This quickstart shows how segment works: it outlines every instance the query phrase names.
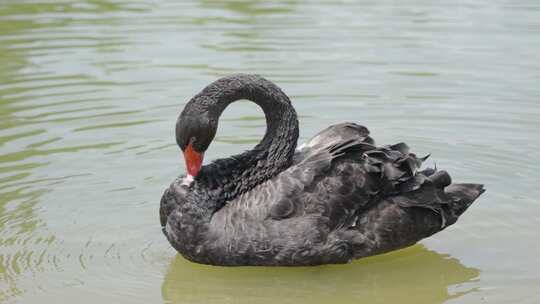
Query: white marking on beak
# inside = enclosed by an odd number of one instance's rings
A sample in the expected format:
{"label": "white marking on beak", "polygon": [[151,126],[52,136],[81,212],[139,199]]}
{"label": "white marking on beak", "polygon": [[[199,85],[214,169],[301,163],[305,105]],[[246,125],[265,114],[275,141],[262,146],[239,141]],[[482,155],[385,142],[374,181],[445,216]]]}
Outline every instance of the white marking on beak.
{"label": "white marking on beak", "polygon": [[193,176],[188,174],[185,178],[182,179],[182,181],[181,185],[185,185],[188,186],[194,181],[194,177]]}

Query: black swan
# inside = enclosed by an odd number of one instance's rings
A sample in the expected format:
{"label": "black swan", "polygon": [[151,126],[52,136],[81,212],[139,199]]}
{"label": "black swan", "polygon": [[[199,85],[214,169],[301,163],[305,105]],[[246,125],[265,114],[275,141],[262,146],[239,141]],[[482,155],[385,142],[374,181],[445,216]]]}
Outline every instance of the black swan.
{"label": "black swan", "polygon": [[[234,266],[244,265],[297,266],[346,263],[356,259],[407,247],[455,223],[460,216],[485,189],[479,184],[452,184],[448,172],[429,168],[419,171],[421,163],[426,159],[415,156],[404,143],[377,148],[366,127],[351,122],[330,126],[303,145],[296,148],[299,131],[297,116],[288,97],[273,83],[257,75],[238,74],[222,78],[209,85],[187,103],[176,124],[176,140],[184,155],[188,175],[177,178],[163,194],[160,205],[160,219],[163,232],[174,248],[190,261],[206,264]],[[229,104],[240,99],[252,100],[262,108],[266,116],[267,130],[261,142],[249,151],[202,166],[203,156],[215,135],[220,115]]]}

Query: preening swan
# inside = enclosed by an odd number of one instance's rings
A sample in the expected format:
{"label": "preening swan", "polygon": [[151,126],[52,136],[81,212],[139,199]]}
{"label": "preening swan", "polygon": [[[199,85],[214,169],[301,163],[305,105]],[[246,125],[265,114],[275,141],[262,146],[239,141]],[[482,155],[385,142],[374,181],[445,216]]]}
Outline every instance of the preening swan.
{"label": "preening swan", "polygon": [[[188,175],[177,178],[163,194],[160,206],[160,218],[162,229],[169,242],[186,258],[194,262],[216,265],[273,265],[296,266],[341,263],[406,247],[455,223],[458,218],[484,190],[481,184],[453,184],[447,171],[428,169],[420,170],[421,163],[428,157],[419,158],[403,143],[386,146],[376,146],[367,128],[353,123],[343,123],[326,128],[296,150],[299,131],[296,113],[288,97],[273,83],[259,76],[240,74],[222,78],[209,85],[187,103],[176,124],[176,140],[184,155]],[[252,100],[262,108],[266,117],[267,129],[262,141],[251,150],[238,155],[216,160],[202,167],[204,153],[215,136],[220,115],[229,104],[240,99]]]}

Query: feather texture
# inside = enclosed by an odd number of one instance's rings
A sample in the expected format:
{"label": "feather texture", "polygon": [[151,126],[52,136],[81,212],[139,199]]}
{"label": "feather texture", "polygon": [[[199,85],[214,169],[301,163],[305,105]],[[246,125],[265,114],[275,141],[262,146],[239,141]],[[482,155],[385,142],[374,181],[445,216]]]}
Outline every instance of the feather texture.
{"label": "feather texture", "polygon": [[[422,163],[426,158],[419,158],[411,152],[406,144],[376,147],[366,128],[352,123],[345,123],[330,127],[318,134],[295,153],[293,165],[278,175],[230,201],[212,217],[205,240],[197,249],[197,255],[187,257],[198,262],[220,265],[311,265],[329,263],[345,263],[355,258],[364,257],[406,247],[451,225],[483,191],[482,186],[473,184],[451,184],[448,173],[434,169],[419,170]],[[165,194],[162,206],[177,205],[189,187],[181,184],[182,179],[178,179]]]}

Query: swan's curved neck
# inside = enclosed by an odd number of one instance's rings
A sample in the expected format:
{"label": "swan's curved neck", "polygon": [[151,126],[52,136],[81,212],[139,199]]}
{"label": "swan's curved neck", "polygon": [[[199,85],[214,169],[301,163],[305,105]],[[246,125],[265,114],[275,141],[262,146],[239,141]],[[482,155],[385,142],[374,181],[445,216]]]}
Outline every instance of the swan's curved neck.
{"label": "swan's curved neck", "polygon": [[206,112],[211,121],[215,120],[216,125],[219,117],[227,106],[234,101],[242,99],[250,100],[259,105],[265,113],[267,125],[266,133],[262,141],[251,150],[228,158],[217,160],[210,164],[203,167],[193,186],[192,191],[195,195],[199,205],[203,203],[208,211],[216,211],[228,201],[273,177],[291,165],[299,133],[297,115],[288,97],[273,83],[259,76],[253,75],[235,75],[220,79],[207,87],[190,101],[187,106],[194,106],[199,107],[199,111]]}

